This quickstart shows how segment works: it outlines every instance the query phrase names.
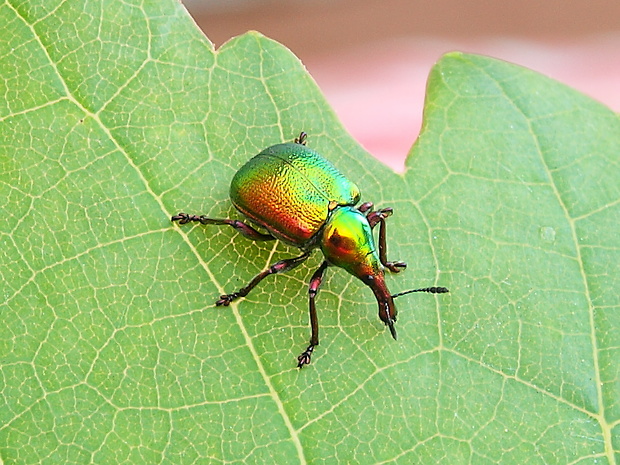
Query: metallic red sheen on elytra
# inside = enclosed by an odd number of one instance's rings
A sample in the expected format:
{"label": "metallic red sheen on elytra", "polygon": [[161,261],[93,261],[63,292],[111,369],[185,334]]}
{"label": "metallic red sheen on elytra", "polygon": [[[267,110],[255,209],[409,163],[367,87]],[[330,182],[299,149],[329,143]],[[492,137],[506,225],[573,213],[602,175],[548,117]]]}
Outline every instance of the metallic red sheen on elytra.
{"label": "metallic red sheen on elytra", "polygon": [[312,149],[298,143],[283,143],[265,149],[242,166],[233,178],[230,188],[230,197],[234,206],[255,223],[265,228],[275,237],[291,245],[300,246],[308,242],[326,222],[330,210],[338,206],[356,205],[360,198],[360,192],[357,186],[346,178],[329,162]]}

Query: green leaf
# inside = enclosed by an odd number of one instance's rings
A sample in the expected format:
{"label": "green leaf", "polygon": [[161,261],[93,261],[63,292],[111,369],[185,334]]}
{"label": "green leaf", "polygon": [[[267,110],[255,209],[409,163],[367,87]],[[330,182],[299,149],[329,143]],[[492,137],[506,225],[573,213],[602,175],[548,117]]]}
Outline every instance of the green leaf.
{"label": "green leaf", "polygon": [[[620,208],[620,123],[616,114],[576,92],[528,70],[491,59],[454,53],[441,58],[430,74],[424,127],[401,177],[375,161],[346,134],[304,68],[287,49],[254,32],[241,36],[215,51],[177,1],[117,2],[113,0],[84,2],[11,0],[0,7],[0,85],[5,98],[0,104],[0,211],[0,277],[3,283],[0,310],[0,456],[4,463],[540,463],[620,463],[620,272],[620,244],[615,231]],[[311,366],[298,371],[294,360],[308,342],[307,283],[321,257],[285,275],[269,277],[246,298],[224,309],[212,305],[220,294],[237,290],[271,263],[300,252],[279,243],[252,243],[229,228],[171,225],[169,216],[181,211],[219,217],[238,217],[228,199],[229,180],[246,160],[266,146],[292,139],[303,129],[310,134],[309,143],[363,188],[364,199],[396,210],[388,222],[389,257],[409,261],[408,271],[387,278],[393,292],[434,284],[450,287],[450,294],[399,297],[398,341],[393,341],[377,317],[371,291],[341,270],[329,269],[317,301],[322,336]]]}

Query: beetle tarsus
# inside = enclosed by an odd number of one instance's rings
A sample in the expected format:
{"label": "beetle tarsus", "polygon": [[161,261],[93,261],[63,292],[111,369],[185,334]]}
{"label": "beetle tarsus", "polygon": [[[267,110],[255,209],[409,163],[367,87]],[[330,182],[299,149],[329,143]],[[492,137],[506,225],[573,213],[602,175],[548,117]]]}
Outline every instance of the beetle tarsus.
{"label": "beetle tarsus", "polygon": [[[393,208],[387,207],[377,211],[373,211],[369,208],[370,211],[367,215],[367,219],[372,229],[377,225],[376,224],[383,221],[389,217],[393,214]],[[372,203],[368,202],[370,205],[372,208]],[[365,205],[367,204],[363,204],[362,207]]]}
{"label": "beetle tarsus", "polygon": [[307,133],[303,131],[302,131],[297,139],[296,137],[294,141],[294,142],[301,145],[306,145]]}
{"label": "beetle tarsus", "polygon": [[238,298],[240,293],[236,292],[231,294],[225,295],[221,295],[218,301],[216,302],[216,306],[229,306],[229,304],[237,298]]}
{"label": "beetle tarsus", "polygon": [[384,266],[390,271],[394,273],[397,273],[405,269],[406,269],[407,265],[405,262],[401,261],[395,261],[393,262],[386,262]]}
{"label": "beetle tarsus", "polygon": [[[199,222],[203,224],[208,224],[214,221],[204,215],[199,216],[197,215],[192,215],[182,212],[170,218],[172,222],[178,221],[180,225],[186,224],[190,222]],[[225,224],[223,223],[216,223],[219,224]],[[215,220],[218,221],[220,220]]]}
{"label": "beetle tarsus", "polygon": [[178,221],[180,225],[181,224],[185,224],[191,221],[193,221],[193,215],[190,215],[182,212],[178,214],[171,217],[171,221],[176,222],[174,221]]}
{"label": "beetle tarsus", "polygon": [[302,354],[297,358],[298,362],[298,363],[297,367],[301,369],[305,365],[309,365],[311,362],[311,356],[313,352],[315,345],[311,344],[310,344]]}

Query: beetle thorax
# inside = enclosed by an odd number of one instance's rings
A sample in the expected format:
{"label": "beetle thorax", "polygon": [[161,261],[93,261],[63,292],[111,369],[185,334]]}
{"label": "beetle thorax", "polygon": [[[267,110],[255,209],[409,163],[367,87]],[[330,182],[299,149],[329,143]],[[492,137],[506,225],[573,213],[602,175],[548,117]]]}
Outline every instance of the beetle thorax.
{"label": "beetle thorax", "polygon": [[321,233],[319,244],[326,259],[333,265],[343,268],[366,283],[368,276],[374,276],[378,274],[383,274],[383,268],[380,262],[372,234],[371,228],[365,216],[354,207],[348,206],[344,207],[338,207],[332,211]]}

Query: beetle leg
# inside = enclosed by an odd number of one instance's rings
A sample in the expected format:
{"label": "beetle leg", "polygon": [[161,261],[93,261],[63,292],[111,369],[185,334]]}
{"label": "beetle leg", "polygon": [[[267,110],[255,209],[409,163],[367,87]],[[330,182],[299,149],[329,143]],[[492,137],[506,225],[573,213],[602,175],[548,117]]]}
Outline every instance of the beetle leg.
{"label": "beetle leg", "polygon": [[[372,229],[380,222],[384,220],[393,214],[393,210],[390,206],[377,211],[370,210],[366,217]],[[367,204],[363,204],[363,206]]]}
{"label": "beetle leg", "polygon": [[309,254],[308,251],[300,256],[279,261],[272,265],[267,269],[255,276],[248,285],[242,288],[238,291],[227,295],[221,295],[219,299],[216,303],[217,306],[228,306],[231,302],[240,297],[244,297],[261,281],[266,277],[270,275],[288,271],[296,267],[308,258]]}
{"label": "beetle leg", "polygon": [[388,207],[375,212],[371,212],[367,215],[367,219],[372,229],[379,222],[379,255],[381,263],[389,270],[396,273],[407,267],[406,263],[401,261],[396,261],[392,262],[387,260],[386,231],[385,221],[387,217],[391,216],[393,212],[392,208]]}
{"label": "beetle leg", "polygon": [[209,218],[203,215],[200,216],[196,215],[190,215],[186,213],[180,213],[170,218],[173,222],[177,221],[181,224],[185,224],[191,222],[199,222],[205,225],[209,224],[220,225],[228,225],[232,227],[237,231],[247,238],[256,241],[276,240],[272,235],[261,233],[247,224],[238,220],[222,219],[217,219]]}
{"label": "beetle leg", "polygon": [[324,261],[315,272],[312,277],[309,284],[309,309],[312,333],[309,346],[306,349],[298,358],[298,367],[301,368],[306,365],[311,363],[311,355],[315,346],[319,344],[319,328],[317,314],[316,312],[315,299],[323,277],[324,272],[328,265],[328,261]]}
{"label": "beetle leg", "polygon": [[[372,212],[373,204],[372,202],[365,202],[358,207],[358,209],[361,213]],[[368,214],[367,217],[368,219]]]}

